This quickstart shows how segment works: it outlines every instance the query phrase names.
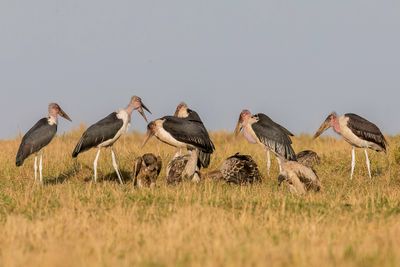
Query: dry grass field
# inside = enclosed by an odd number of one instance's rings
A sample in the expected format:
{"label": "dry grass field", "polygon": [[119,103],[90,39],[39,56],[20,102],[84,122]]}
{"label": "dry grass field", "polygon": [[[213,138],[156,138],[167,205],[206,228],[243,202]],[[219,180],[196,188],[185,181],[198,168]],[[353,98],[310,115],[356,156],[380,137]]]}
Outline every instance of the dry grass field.
{"label": "dry grass field", "polygon": [[[313,141],[311,137],[305,135],[294,138],[294,147],[296,151],[311,149],[319,153],[323,162],[317,168],[323,187],[322,191],[301,197],[291,195],[286,188],[277,186],[277,165],[274,159],[271,178],[266,176],[265,155],[262,148],[248,144],[243,138],[235,139],[231,134],[220,132],[211,134],[217,149],[212,158],[211,170],[215,169],[226,157],[239,151],[253,156],[265,177],[263,183],[255,186],[235,186],[207,180],[195,185],[189,182],[173,187],[166,186],[164,170],[158,180],[158,186],[153,189],[135,190],[129,180],[124,186],[118,184],[111,164],[110,153],[104,150],[99,163],[99,175],[104,178],[97,184],[91,182],[94,150],[80,155],[76,163],[70,155],[83,129],[59,136],[46,148],[44,156],[44,168],[45,186],[34,184],[32,157],[19,169],[15,167],[15,155],[21,139],[0,141],[0,266],[364,266],[400,266],[400,136],[389,137],[390,148],[387,155],[370,152],[374,179],[367,178],[364,154],[358,151],[355,178],[350,182],[350,146],[343,141],[328,137]],[[144,136],[137,134],[127,134],[115,146],[124,177],[129,178],[135,156],[149,152],[161,155],[165,163],[173,156],[174,149],[153,139],[142,151],[140,147]]]}

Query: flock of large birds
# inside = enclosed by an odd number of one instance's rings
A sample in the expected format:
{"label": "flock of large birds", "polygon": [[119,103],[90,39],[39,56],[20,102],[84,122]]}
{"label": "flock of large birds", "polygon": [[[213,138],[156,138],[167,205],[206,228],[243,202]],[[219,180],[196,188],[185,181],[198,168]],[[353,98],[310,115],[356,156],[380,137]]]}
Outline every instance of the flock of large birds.
{"label": "flock of large birds", "polygon": [[[270,171],[271,161],[271,153],[275,154],[279,167],[278,184],[286,183],[292,193],[303,194],[309,191],[319,191],[321,187],[320,181],[314,169],[314,165],[319,163],[320,159],[315,152],[308,150],[296,154],[292,147],[291,132],[271,119],[263,113],[253,114],[248,110],[243,110],[240,114],[235,131],[236,136],[242,133],[244,137],[249,143],[261,145],[266,151],[268,176]],[[199,169],[209,166],[215,147],[198,113],[188,107],[184,102],[177,106],[174,116],[165,116],[149,123],[147,127],[147,135],[143,147],[153,135],[162,142],[177,148],[176,154],[167,164],[166,173],[167,184],[177,184],[185,180],[198,182],[203,179]],[[102,148],[110,148],[113,165],[121,185],[124,181],[120,171],[112,145],[128,130],[133,110],[138,111],[148,123],[145,112],[151,113],[143,103],[140,97],[133,96],[126,108],[113,112],[106,117],[89,127],[83,134],[72,153],[73,158],[84,152],[93,148],[97,150],[93,165],[95,183],[98,179],[97,166]],[[355,148],[364,148],[369,178],[371,176],[371,169],[367,150],[371,149],[380,152],[386,152],[387,142],[380,130],[376,125],[357,115],[350,113],[339,116],[335,113],[331,113],[322,124],[314,136],[315,139],[330,127],[352,146],[351,179],[353,175],[355,166]],[[30,155],[34,155],[34,168],[35,182],[39,171],[39,181],[43,184],[42,165],[42,149],[49,144],[57,133],[58,116],[71,120],[58,104],[50,103],[48,109],[48,116],[38,121],[23,137],[16,158],[16,165],[21,166]],[[251,156],[238,153],[224,160],[219,169],[203,175],[216,180],[223,180],[228,183],[239,184],[249,184],[261,182],[262,177],[256,163]],[[136,159],[133,166],[132,177],[134,185],[138,187],[154,187],[162,167],[161,157],[148,153]]]}

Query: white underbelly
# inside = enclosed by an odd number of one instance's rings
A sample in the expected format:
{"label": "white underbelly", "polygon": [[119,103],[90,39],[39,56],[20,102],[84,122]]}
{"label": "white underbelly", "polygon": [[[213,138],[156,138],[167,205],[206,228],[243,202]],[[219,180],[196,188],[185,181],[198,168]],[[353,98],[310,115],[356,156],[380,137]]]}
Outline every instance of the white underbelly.
{"label": "white underbelly", "polygon": [[159,129],[155,134],[156,137],[161,141],[175,147],[182,148],[186,148],[190,146],[190,145],[187,144],[179,141],[172,137],[172,135],[168,132],[163,129],[164,128],[159,128]]}
{"label": "white underbelly", "polygon": [[345,141],[356,147],[363,148],[370,148],[372,147],[373,143],[370,142],[362,139],[357,136],[347,127],[341,127],[341,134]]}

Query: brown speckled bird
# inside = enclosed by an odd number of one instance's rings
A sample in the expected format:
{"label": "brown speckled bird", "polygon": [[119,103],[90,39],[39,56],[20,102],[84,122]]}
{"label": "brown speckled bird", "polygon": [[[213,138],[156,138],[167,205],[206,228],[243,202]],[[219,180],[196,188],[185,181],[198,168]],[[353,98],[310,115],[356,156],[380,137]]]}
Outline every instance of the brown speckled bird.
{"label": "brown speckled bird", "polygon": [[280,173],[278,177],[278,182],[280,186],[284,181],[288,186],[291,193],[302,195],[309,191],[316,191],[314,192],[320,191],[321,187],[320,181],[317,175],[313,169],[306,166],[298,162],[294,161],[283,161],[282,167],[282,171]]}
{"label": "brown speckled bird", "polygon": [[162,161],[160,156],[156,156],[150,153],[137,158],[136,159],[134,164],[133,173],[134,186],[136,186],[140,188],[145,187],[155,187],[157,178],[158,177],[162,167]]}
{"label": "brown speckled bird", "polygon": [[236,154],[226,159],[218,170],[211,172],[208,176],[213,179],[226,181],[227,183],[240,184],[250,184],[262,181],[262,177],[259,171],[258,167],[256,163],[251,156],[237,153]]}
{"label": "brown speckled bird", "polygon": [[[183,181],[183,174],[187,164],[189,162],[191,155],[189,154],[182,155],[178,152],[170,162],[168,163],[166,172],[167,172],[166,181],[167,179],[167,184],[172,185],[176,185]],[[197,167],[195,171],[199,177],[201,177],[198,169]]]}
{"label": "brown speckled bird", "polygon": [[320,158],[316,152],[309,150],[306,150],[299,152],[296,156],[298,162],[310,168],[312,168],[320,164]]}

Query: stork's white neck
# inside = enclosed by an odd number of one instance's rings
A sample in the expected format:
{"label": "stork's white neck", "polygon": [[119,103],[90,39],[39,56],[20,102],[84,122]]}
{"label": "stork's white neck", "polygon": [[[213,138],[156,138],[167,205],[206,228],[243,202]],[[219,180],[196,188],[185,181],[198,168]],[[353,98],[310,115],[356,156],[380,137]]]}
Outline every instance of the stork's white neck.
{"label": "stork's white neck", "polygon": [[48,119],[49,126],[50,125],[57,125],[58,121],[58,117],[53,115],[49,115],[47,119]]}

